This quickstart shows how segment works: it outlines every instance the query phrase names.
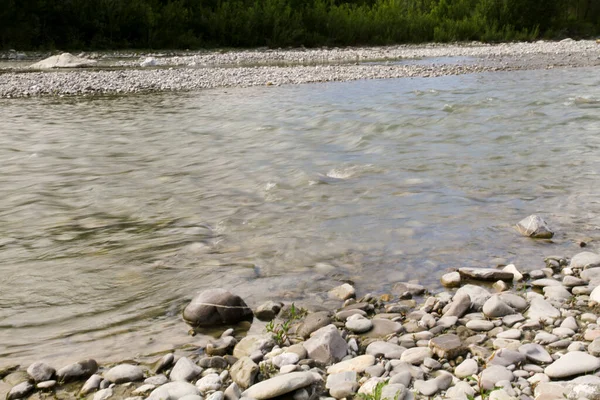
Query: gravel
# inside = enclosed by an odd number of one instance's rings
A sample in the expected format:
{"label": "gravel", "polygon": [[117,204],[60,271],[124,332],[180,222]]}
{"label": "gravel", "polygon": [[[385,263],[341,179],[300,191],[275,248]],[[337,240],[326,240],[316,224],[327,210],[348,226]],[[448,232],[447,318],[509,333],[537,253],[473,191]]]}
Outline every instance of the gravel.
{"label": "gravel", "polygon": [[[419,77],[432,77],[484,72],[590,66],[600,65],[600,45],[593,41],[576,41],[567,39],[559,42],[512,43],[492,45],[482,43],[409,45],[369,48],[306,49],[187,52],[179,54],[149,53],[133,53],[79,54],[78,56],[99,60],[98,68],[65,70],[37,71],[22,66],[22,58],[12,66],[11,62],[4,62],[5,69],[0,69],[0,98],[43,96],[94,95],[137,93],[163,91],[187,91],[222,87],[296,84],[322,82]],[[149,58],[154,59],[149,68],[139,66]],[[8,54],[1,54],[0,59],[9,59]],[[32,64],[40,58],[30,58]]]}

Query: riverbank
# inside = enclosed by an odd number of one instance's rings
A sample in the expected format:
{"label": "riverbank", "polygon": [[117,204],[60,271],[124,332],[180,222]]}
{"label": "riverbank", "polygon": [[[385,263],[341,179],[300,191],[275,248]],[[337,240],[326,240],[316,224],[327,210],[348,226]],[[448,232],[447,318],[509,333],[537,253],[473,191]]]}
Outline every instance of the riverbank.
{"label": "riverbank", "polygon": [[[75,398],[85,396],[91,399],[208,399],[212,400],[267,399],[283,396],[296,399],[328,398],[403,399],[600,399],[600,314],[600,255],[586,251],[563,256],[546,257],[544,269],[525,271],[512,264],[495,268],[464,268],[442,274],[441,282],[447,289],[432,296],[426,287],[414,282],[396,282],[392,293],[379,296],[358,294],[352,285],[345,283],[329,291],[329,298],[338,302],[339,307],[332,310],[321,307],[304,308],[302,304],[267,302],[253,309],[254,317],[267,322],[264,330],[258,334],[242,335],[225,325],[214,337],[202,335],[190,338],[190,344],[147,363],[133,361],[101,366],[82,355],[73,356],[81,361],[65,366],[36,362],[31,365],[7,367],[1,371],[0,392],[9,398]],[[217,321],[247,325],[253,314],[242,298],[223,290],[209,290],[200,295],[187,306],[183,314],[188,323],[203,326],[200,331],[212,330]],[[522,231],[526,235],[544,236],[545,232]]]}
{"label": "riverbank", "polygon": [[[33,64],[38,58],[28,58],[26,54],[13,53],[13,61],[5,61],[0,71],[0,98],[30,97],[29,96],[107,95],[158,91],[188,91],[212,88],[313,83],[315,82],[351,81],[360,79],[391,79],[408,77],[430,77],[495,71],[600,66],[600,45],[596,41],[575,41],[569,39],[558,42],[483,44],[480,43],[457,44],[457,45],[410,45],[372,48],[223,51],[227,52],[184,52],[184,53],[83,53],[79,56],[98,61],[97,66],[88,69],[38,71],[27,68],[24,59]],[[11,54],[3,54],[2,59],[11,60]]]}

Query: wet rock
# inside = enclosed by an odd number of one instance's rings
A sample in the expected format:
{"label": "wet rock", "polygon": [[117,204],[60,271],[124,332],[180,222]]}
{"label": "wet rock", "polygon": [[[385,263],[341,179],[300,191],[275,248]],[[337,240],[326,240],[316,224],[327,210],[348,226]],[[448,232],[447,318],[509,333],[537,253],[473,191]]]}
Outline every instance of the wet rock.
{"label": "wet rock", "polygon": [[332,289],[328,292],[328,296],[333,299],[346,300],[350,298],[355,298],[355,289],[351,284],[345,283]]}
{"label": "wet rock", "polygon": [[267,301],[259,306],[255,311],[256,318],[262,321],[270,321],[274,319],[280,311],[283,306],[283,304],[279,302]]}
{"label": "wet rock", "polygon": [[98,390],[99,386],[103,379],[100,375],[96,374],[90,376],[86,382],[84,384],[80,392],[81,395],[86,395],[93,392],[94,391]]}
{"label": "wet rock", "polygon": [[443,286],[448,287],[456,287],[460,286],[461,281],[461,277],[459,272],[454,271],[443,275],[441,278],[441,282]]}
{"label": "wet rock", "polygon": [[172,353],[168,353],[163,356],[158,362],[154,370],[156,373],[160,373],[166,370],[171,367],[174,361],[174,354]]}
{"label": "wet rock", "polygon": [[327,370],[327,374],[337,374],[347,372],[351,372],[362,373],[369,367],[375,364],[375,358],[371,355],[362,355],[351,359],[340,362],[330,366]]}
{"label": "wet rock", "polygon": [[27,367],[27,372],[32,379],[36,382],[41,382],[50,380],[55,374],[55,369],[46,364],[42,362],[36,362]]}
{"label": "wet rock", "polygon": [[270,399],[291,392],[300,388],[307,387],[318,380],[312,372],[293,372],[291,373],[277,376],[258,383],[252,386],[241,394],[242,396],[259,400]]}
{"label": "wet rock", "polygon": [[595,371],[600,368],[600,359],[584,352],[574,351],[565,354],[560,358],[545,368],[544,373],[552,379],[559,379]]}
{"label": "wet rock", "polygon": [[518,232],[524,236],[535,238],[549,239],[553,237],[554,233],[548,226],[546,222],[540,217],[536,215],[530,215],[530,216],[520,221],[516,226]]}
{"label": "wet rock", "polygon": [[35,388],[32,383],[26,381],[18,384],[13,387],[10,391],[7,396],[7,400],[22,399],[27,397]]}
{"label": "wet rock", "polygon": [[236,362],[230,369],[230,374],[234,382],[238,384],[240,388],[245,389],[249,387],[253,384],[256,377],[259,371],[259,367],[253,360],[248,357],[243,357]]}
{"label": "wet rock", "polygon": [[138,381],[143,379],[143,373],[142,369],[138,366],[129,364],[121,364],[112,368],[104,373],[104,378],[113,383],[121,383]]}
{"label": "wet rock", "polygon": [[469,268],[465,267],[458,270],[458,271],[463,278],[479,280],[493,281],[502,280],[513,281],[514,275],[510,272],[496,269],[488,268]]}
{"label": "wet rock", "polygon": [[183,317],[186,322],[194,327],[205,327],[235,324],[244,321],[252,321],[253,317],[252,311],[240,297],[229,292],[223,289],[210,289],[201,293],[193,299],[183,311]]}
{"label": "wet rock", "polygon": [[155,389],[146,400],[163,400],[180,399],[188,395],[199,395],[199,391],[193,384],[186,382],[180,381],[182,382],[170,382],[163,385]]}
{"label": "wet rock", "polygon": [[71,364],[60,369],[56,372],[57,378],[59,382],[68,382],[76,380],[85,379],[89,377],[93,374],[98,370],[98,363],[94,360],[91,359]]}
{"label": "wet rock", "polygon": [[202,373],[203,369],[197,365],[187,357],[181,357],[177,362],[171,371],[170,376],[171,381],[177,381],[189,382],[197,378]]}

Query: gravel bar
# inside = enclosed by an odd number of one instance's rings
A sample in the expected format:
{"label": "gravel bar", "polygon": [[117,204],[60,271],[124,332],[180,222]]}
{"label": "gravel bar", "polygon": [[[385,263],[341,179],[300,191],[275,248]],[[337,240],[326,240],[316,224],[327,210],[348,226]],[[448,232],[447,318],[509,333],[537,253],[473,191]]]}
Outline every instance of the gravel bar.
{"label": "gravel bar", "polygon": [[[127,54],[121,53],[104,54],[90,53],[79,55],[92,59],[114,59],[113,63],[104,60],[99,68],[37,71],[22,67],[0,70],[0,98],[40,96],[57,96],[119,94],[164,91],[186,91],[222,87],[297,84],[305,83],[415,77],[431,77],[472,73],[514,70],[595,66],[600,65],[600,45],[595,41],[578,41],[567,39],[560,42],[513,43],[492,45],[479,43],[444,45],[438,44],[359,48],[223,51],[204,52]],[[140,61],[152,58],[152,67],[140,67]]]}

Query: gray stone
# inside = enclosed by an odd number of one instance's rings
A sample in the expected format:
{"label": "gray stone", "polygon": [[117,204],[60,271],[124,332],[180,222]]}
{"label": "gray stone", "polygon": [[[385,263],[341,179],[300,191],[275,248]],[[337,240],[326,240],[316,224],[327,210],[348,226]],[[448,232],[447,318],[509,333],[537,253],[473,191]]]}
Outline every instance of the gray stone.
{"label": "gray stone", "polygon": [[353,370],[346,370],[348,371],[329,374],[327,377],[326,384],[326,388],[329,389],[343,382],[357,382],[357,372]]}
{"label": "gray stone", "polygon": [[181,357],[177,362],[171,371],[170,376],[171,381],[180,381],[189,382],[197,378],[202,373],[203,369],[197,365],[187,357]]}
{"label": "gray stone", "polygon": [[113,396],[113,392],[112,388],[106,388],[100,390],[96,393],[94,394],[93,399],[94,400],[105,400]]}
{"label": "gray stone", "polygon": [[492,365],[483,370],[480,375],[481,382],[483,389],[490,390],[494,388],[497,382],[505,380],[512,381],[514,377],[513,373],[505,367],[498,365]]}
{"label": "gray stone", "polygon": [[454,373],[457,377],[462,379],[478,373],[479,366],[477,362],[473,359],[466,359],[460,364],[455,368]]}
{"label": "gray stone", "polygon": [[113,383],[121,383],[138,381],[143,379],[143,373],[142,369],[138,366],[129,364],[121,364],[112,368],[104,373],[104,378]]}
{"label": "gray stone", "polygon": [[229,363],[222,357],[218,356],[215,356],[211,357],[205,357],[201,359],[198,361],[198,365],[203,368],[205,368],[226,369],[229,365]]}
{"label": "gray stone", "polygon": [[194,327],[205,327],[235,324],[244,321],[252,321],[253,317],[252,311],[240,297],[232,294],[224,289],[209,289],[196,296],[185,308],[183,312],[183,317],[186,322]]}
{"label": "gray stone", "polygon": [[310,385],[315,382],[317,378],[315,376],[312,372],[293,372],[288,374],[276,376],[267,380],[258,383],[243,392],[241,396],[257,399],[257,400],[270,399]]}
{"label": "gray stone", "polygon": [[230,374],[233,381],[238,384],[241,389],[245,389],[249,387],[253,384],[256,377],[259,371],[259,367],[251,358],[247,357],[243,357],[233,364],[230,370]]}
{"label": "gray stone", "polygon": [[321,311],[309,314],[308,314],[299,326],[296,333],[297,335],[306,339],[314,332],[332,323],[331,314],[327,311]]}
{"label": "gray stone", "polygon": [[516,228],[519,233],[524,236],[535,238],[549,239],[553,237],[554,233],[548,226],[546,222],[540,217],[534,214],[527,217],[517,223]]}
{"label": "gray stone", "polygon": [[411,383],[413,377],[410,371],[403,371],[395,374],[390,378],[389,383],[390,384],[401,384],[405,386],[405,387],[409,387]]}
{"label": "gray stone", "polygon": [[81,395],[86,395],[94,391],[98,390],[99,386],[103,379],[100,375],[96,374],[95,374],[91,376],[90,376],[86,382],[84,384],[80,392]]}
{"label": "gray stone", "polygon": [[403,328],[402,324],[386,319],[380,318],[376,318],[371,320],[373,328],[365,333],[361,334],[362,337],[367,338],[383,338],[396,333],[402,332]]}
{"label": "gray stone", "polygon": [[497,350],[491,358],[492,359],[488,359],[488,365],[499,365],[507,367],[511,365],[517,366],[524,363],[526,359],[526,355],[518,351],[517,351],[504,348]]}
{"label": "gray stone", "polygon": [[174,361],[174,355],[173,353],[169,353],[167,354],[166,354],[158,361],[154,370],[156,373],[160,373],[166,370],[171,367]]}
{"label": "gray stone", "polygon": [[457,293],[454,297],[448,308],[444,313],[444,317],[456,317],[460,318],[470,309],[472,304],[471,299],[469,295],[465,293],[460,293],[462,294]]}
{"label": "gray stone", "polygon": [[418,365],[423,363],[424,359],[433,355],[433,353],[430,348],[424,347],[416,347],[405,350],[402,354],[400,360],[407,363],[414,364]]}
{"label": "gray stone", "polygon": [[587,282],[580,278],[570,275],[568,275],[563,277],[562,283],[565,287],[569,287],[584,286],[588,283]]}
{"label": "gray stone", "polygon": [[592,372],[600,368],[600,359],[584,352],[574,351],[565,354],[560,358],[545,368],[544,373],[552,379],[558,379],[586,373]]}
{"label": "gray stone", "polygon": [[484,320],[471,320],[466,323],[466,327],[472,330],[477,331],[488,331],[494,328],[495,326],[493,322],[492,321]]}
{"label": "gray stone", "polygon": [[443,286],[448,287],[456,287],[460,286],[461,281],[461,277],[459,272],[455,271],[443,275],[441,278],[441,282]]}
{"label": "gray stone", "polygon": [[360,316],[352,317],[347,319],[345,326],[349,331],[356,333],[365,333],[373,328],[373,323],[368,319],[364,317]]}
{"label": "gray stone", "polygon": [[429,347],[435,355],[436,355],[440,358],[449,359],[453,359],[461,355],[465,354],[467,350],[461,340],[457,335],[453,334],[445,334],[432,338],[429,342]]}
{"label": "gray stone", "polygon": [[491,295],[489,291],[482,287],[470,284],[467,284],[458,289],[454,297],[464,294],[468,294],[470,298],[471,302],[471,309],[475,311],[479,311],[482,309],[483,305]]}
{"label": "gray stone", "polygon": [[20,399],[26,398],[35,388],[32,383],[26,381],[18,384],[13,387],[9,392],[6,398],[7,400]]}
{"label": "gray stone", "polygon": [[206,399],[207,400],[224,400],[224,394],[220,390],[209,395]]}
{"label": "gray stone", "polygon": [[188,395],[199,395],[198,389],[193,384],[183,381],[178,382],[170,382],[163,385],[153,390],[147,400],[176,400]]}
{"label": "gray stone", "polygon": [[76,380],[85,379],[89,377],[93,374],[98,370],[98,365],[95,360],[91,359],[71,364],[60,369],[55,373],[59,382],[68,382]]}
{"label": "gray stone", "polygon": [[380,377],[385,373],[385,369],[382,365],[378,364],[376,364],[369,367],[365,369],[365,375],[371,377]]}
{"label": "gray stone", "polygon": [[549,363],[553,362],[553,359],[543,346],[533,343],[528,343],[530,344],[525,344],[519,347],[519,351],[527,357],[531,361],[540,364]]}
{"label": "gray stone", "polygon": [[522,331],[518,329],[511,329],[499,333],[495,336],[498,338],[507,339],[512,339],[516,340],[520,339],[522,335]]}
{"label": "gray stone", "polygon": [[375,357],[382,357],[389,359],[399,359],[406,348],[392,343],[381,341],[376,341],[369,344],[365,350],[365,354],[371,355]]}
{"label": "gray stone", "polygon": [[480,280],[493,281],[502,280],[513,281],[514,275],[510,272],[496,269],[488,268],[474,268],[462,267],[464,268],[459,268],[458,272],[460,273],[461,277],[469,279]]}
{"label": "gray stone", "polygon": [[397,383],[389,383],[382,388],[381,395],[381,400],[400,400],[404,399],[407,393],[407,389],[405,385]]}
{"label": "gray stone", "polygon": [[149,377],[144,380],[144,383],[148,384],[152,384],[156,386],[164,385],[165,383],[169,382],[169,380],[165,375],[161,374]]}
{"label": "gray stone", "polygon": [[335,287],[328,292],[328,296],[335,299],[344,300],[355,297],[355,290],[353,286],[347,283],[342,284],[342,285]]}
{"label": "gray stone", "polygon": [[347,343],[341,336],[335,325],[328,325],[314,332],[311,338],[304,342],[303,345],[307,352],[309,357],[315,360],[328,364],[340,361],[347,353]]}
{"label": "gray stone", "polygon": [[587,251],[583,252],[577,254],[573,256],[570,262],[569,267],[573,269],[584,269],[595,268],[600,267],[600,255],[592,252]]}
{"label": "gray stone", "polygon": [[541,279],[537,279],[532,281],[531,284],[535,287],[539,287],[558,286],[562,286],[561,282],[554,279],[547,278],[543,278]]}
{"label": "gray stone", "polygon": [[259,306],[255,311],[256,318],[262,321],[270,321],[274,319],[277,315],[283,306],[284,305],[280,302],[267,301]]}
{"label": "gray stone", "polygon": [[151,384],[145,384],[135,389],[132,393],[134,395],[146,395],[156,388],[156,386]]}
{"label": "gray stone", "polygon": [[211,391],[216,391],[221,389],[222,383],[219,374],[208,374],[200,379],[196,382],[196,386],[201,393],[205,393]]}
{"label": "gray stone", "polygon": [[242,397],[242,392],[240,388],[236,382],[232,382],[227,388],[224,392],[224,396],[225,400],[238,400]]}
{"label": "gray stone", "polygon": [[283,353],[278,355],[272,358],[271,361],[274,365],[280,368],[287,365],[294,365],[298,363],[300,359],[300,357],[295,353],[291,353],[285,352]]}
{"label": "gray stone", "polygon": [[352,372],[361,373],[365,371],[370,366],[374,365],[375,361],[375,356],[365,354],[346,360],[337,363],[328,367],[327,372],[329,374],[337,374],[345,372]]}
{"label": "gray stone", "polygon": [[45,363],[41,362],[36,362],[27,367],[27,372],[32,379],[36,382],[41,382],[50,380],[54,375],[56,370]]}
{"label": "gray stone", "polygon": [[259,353],[265,354],[272,349],[276,345],[272,338],[267,336],[261,335],[248,335],[241,339],[235,346],[233,352],[233,356],[239,359],[244,357],[248,357],[256,352],[261,352]]}
{"label": "gray stone", "polygon": [[341,382],[333,386],[329,390],[329,392],[332,397],[336,399],[340,399],[349,398],[353,396],[358,390],[359,386],[357,382],[351,382],[347,381],[345,382]]}
{"label": "gray stone", "polygon": [[525,316],[530,319],[537,322],[538,321],[551,322],[552,320],[561,316],[560,311],[555,308],[552,304],[545,300],[537,297],[534,297],[531,301],[529,310],[526,312]]}
{"label": "gray stone", "polygon": [[554,286],[544,287],[543,290],[545,297],[549,299],[568,300],[572,297],[571,293],[564,287],[562,285],[560,286]]}
{"label": "gray stone", "polygon": [[505,317],[503,316],[514,314],[515,312],[509,305],[505,303],[497,296],[491,296],[484,304],[482,310],[484,314],[488,317],[492,318]]}
{"label": "gray stone", "polygon": [[588,345],[588,349],[587,349],[590,354],[596,357],[600,356],[600,337],[599,337],[595,339]]}

